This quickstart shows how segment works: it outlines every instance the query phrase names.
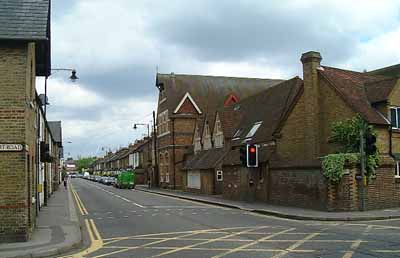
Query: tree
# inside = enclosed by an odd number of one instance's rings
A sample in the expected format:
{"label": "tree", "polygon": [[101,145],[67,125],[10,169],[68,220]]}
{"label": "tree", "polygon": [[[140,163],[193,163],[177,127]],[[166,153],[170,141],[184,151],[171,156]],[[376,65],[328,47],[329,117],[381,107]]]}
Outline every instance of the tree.
{"label": "tree", "polygon": [[77,169],[80,173],[82,170],[83,169],[88,169],[91,164],[96,160],[96,157],[80,157],[76,162]]}

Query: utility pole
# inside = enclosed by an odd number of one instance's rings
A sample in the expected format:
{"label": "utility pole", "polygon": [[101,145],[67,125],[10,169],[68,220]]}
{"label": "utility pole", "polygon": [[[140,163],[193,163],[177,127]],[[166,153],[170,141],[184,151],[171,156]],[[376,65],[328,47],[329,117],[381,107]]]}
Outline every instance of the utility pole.
{"label": "utility pole", "polygon": [[360,195],[361,207],[361,211],[364,211],[365,209],[365,160],[366,160],[364,148],[365,147],[364,138],[364,126],[361,126],[360,133],[360,153],[361,173],[361,191]]}

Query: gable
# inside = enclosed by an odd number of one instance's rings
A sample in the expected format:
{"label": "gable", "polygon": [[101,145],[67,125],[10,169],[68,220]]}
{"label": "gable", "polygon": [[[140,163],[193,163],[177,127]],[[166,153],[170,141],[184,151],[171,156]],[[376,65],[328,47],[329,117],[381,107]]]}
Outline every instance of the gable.
{"label": "gable", "polygon": [[219,115],[217,112],[214,125],[213,132],[214,135],[220,134],[224,133],[222,131],[222,125],[221,121],[219,117]]}
{"label": "gable", "polygon": [[224,107],[226,107],[230,105],[238,102],[239,100],[239,99],[236,95],[232,93],[232,94],[229,95],[227,99],[226,99],[224,103]]}
{"label": "gable", "polygon": [[200,109],[195,102],[189,93],[187,92],[182,99],[174,111],[174,114],[181,113],[195,113],[202,114],[201,110]]}

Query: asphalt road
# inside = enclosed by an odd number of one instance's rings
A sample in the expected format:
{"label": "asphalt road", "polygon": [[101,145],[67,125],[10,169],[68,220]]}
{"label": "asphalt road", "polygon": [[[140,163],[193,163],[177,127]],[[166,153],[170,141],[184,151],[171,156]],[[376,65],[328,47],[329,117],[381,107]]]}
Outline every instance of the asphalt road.
{"label": "asphalt road", "polygon": [[400,257],[400,220],[343,223],[303,221],[291,220],[260,215],[238,210],[209,205],[133,190],[124,190],[81,179],[72,179],[73,191],[91,242],[90,246],[76,254],[76,257],[163,257],[188,258],[225,257],[230,258],[255,257],[342,257],[346,258],[371,257]]}

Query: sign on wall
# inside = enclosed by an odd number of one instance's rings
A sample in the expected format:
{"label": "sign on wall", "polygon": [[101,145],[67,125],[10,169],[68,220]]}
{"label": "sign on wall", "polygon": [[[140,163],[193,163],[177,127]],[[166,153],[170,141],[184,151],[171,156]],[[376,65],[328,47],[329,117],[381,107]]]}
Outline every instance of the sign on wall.
{"label": "sign on wall", "polygon": [[24,148],[22,144],[0,144],[0,152],[11,151],[22,151]]}

